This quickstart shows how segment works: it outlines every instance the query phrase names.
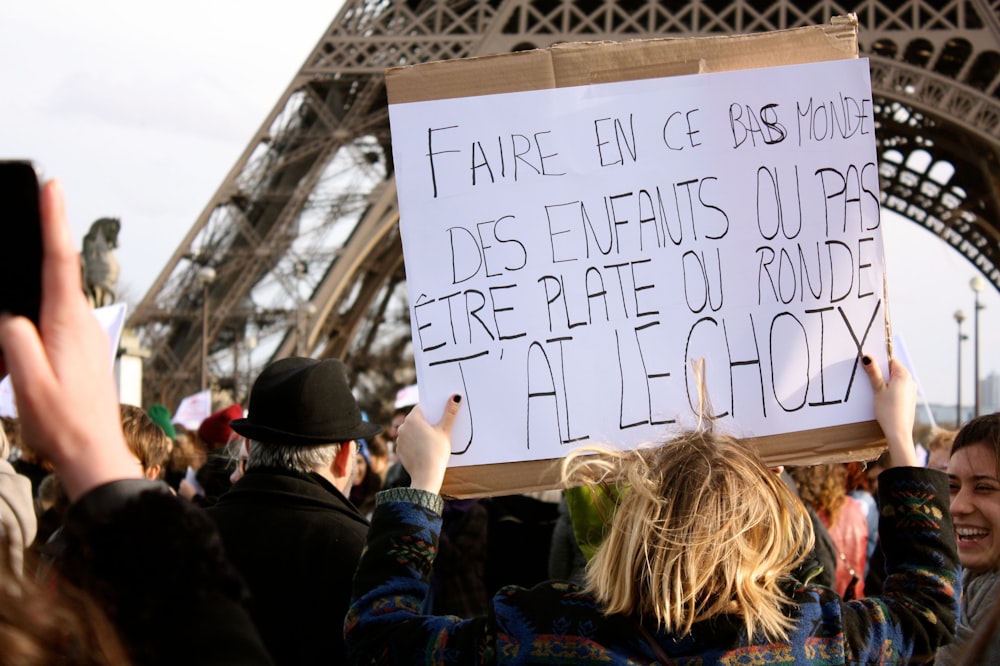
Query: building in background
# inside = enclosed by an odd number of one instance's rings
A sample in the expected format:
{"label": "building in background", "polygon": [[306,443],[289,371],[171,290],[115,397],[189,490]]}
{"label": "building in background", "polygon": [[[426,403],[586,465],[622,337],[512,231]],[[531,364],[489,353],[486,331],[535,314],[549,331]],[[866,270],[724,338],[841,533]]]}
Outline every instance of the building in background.
{"label": "building in background", "polygon": [[985,378],[980,379],[980,389],[981,413],[986,414],[1000,412],[1000,374],[992,370]]}

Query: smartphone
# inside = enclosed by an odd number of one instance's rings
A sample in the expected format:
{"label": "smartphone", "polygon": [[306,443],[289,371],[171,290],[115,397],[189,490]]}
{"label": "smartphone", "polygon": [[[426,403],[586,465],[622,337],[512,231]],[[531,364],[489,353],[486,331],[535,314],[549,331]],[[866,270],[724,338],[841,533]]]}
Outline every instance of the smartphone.
{"label": "smartphone", "polygon": [[38,325],[41,294],[41,279],[42,245],[39,197],[40,184],[37,172],[32,162],[21,160],[0,160],[0,247],[4,248],[0,256],[0,311],[26,316]]}

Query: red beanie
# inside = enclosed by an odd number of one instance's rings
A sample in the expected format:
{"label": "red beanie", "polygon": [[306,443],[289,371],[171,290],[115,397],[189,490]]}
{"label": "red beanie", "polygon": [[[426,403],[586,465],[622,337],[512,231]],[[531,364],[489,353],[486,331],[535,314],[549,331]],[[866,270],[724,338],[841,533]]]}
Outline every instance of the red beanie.
{"label": "red beanie", "polygon": [[234,404],[226,408],[212,414],[203,421],[198,429],[198,436],[211,448],[220,448],[226,445],[233,439],[239,436],[229,425],[232,420],[244,417],[241,405]]}

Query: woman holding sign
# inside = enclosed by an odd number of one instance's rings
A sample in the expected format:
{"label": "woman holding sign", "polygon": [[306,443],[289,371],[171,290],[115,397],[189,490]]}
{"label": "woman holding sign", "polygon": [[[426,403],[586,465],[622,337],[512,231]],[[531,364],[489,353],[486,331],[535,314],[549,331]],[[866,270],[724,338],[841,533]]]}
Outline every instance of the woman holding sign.
{"label": "woman holding sign", "polygon": [[465,619],[420,615],[441,522],[440,488],[450,453],[449,433],[461,400],[455,395],[438,425],[430,425],[417,407],[399,430],[398,455],[412,477],[412,486],[379,494],[365,552],[355,579],[353,604],[345,625],[347,647],[358,663],[666,663],[695,657],[707,664],[744,659],[754,663],[861,663],[930,660],[939,646],[951,640],[957,605],[957,559],[944,473],[918,467],[911,436],[916,392],[914,383],[900,362],[891,362],[889,381],[867,357],[863,360],[875,393],[875,414],[888,440],[894,467],[880,477],[881,527],[888,574],[882,596],[844,603],[833,590],[809,584],[808,555],[814,542],[810,519],[788,487],[743,442],[703,429],[641,451],[589,450],[572,454],[563,465],[567,483],[620,483],[626,487],[605,539],[588,568],[586,586],[552,582],[529,589],[506,587],[494,597],[488,617]]}

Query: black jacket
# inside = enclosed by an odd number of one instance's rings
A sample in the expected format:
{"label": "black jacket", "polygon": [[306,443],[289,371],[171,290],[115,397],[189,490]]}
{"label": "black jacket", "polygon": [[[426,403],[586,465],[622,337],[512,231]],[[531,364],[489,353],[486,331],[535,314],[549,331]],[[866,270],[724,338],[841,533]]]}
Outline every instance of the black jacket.
{"label": "black jacket", "polygon": [[230,560],[243,577],[250,591],[250,610],[258,631],[276,663],[302,665],[344,663],[343,624],[350,600],[352,579],[365,543],[368,524],[352,504],[329,482],[317,474],[305,475],[282,469],[250,469],[208,512],[217,525]]}
{"label": "black jacket", "polygon": [[272,663],[244,606],[246,589],[225,557],[216,529],[201,509],[170,493],[165,483],[131,479],[107,484],[92,490],[70,507],[62,534],[66,551],[56,564],[61,575],[93,597],[109,616],[134,664],[202,664],[244,666]]}

